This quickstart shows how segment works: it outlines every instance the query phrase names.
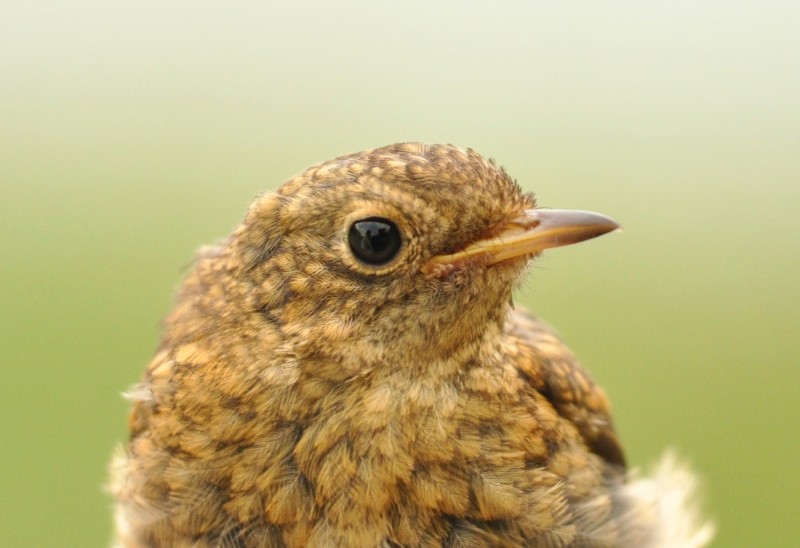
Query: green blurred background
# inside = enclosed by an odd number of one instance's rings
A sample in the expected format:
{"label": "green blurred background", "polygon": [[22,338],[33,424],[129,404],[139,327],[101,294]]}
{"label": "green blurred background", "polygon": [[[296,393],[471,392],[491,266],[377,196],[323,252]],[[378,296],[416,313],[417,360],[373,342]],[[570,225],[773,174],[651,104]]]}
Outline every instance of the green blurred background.
{"label": "green blurred background", "polygon": [[0,546],[104,546],[110,537],[110,500],[102,492],[109,455],[126,436],[127,406],[118,394],[139,377],[157,341],[159,321],[196,248],[229,233],[256,192],[276,186],[309,165],[338,155],[400,141],[452,142],[494,157],[547,207],[596,209],[621,221],[626,231],[584,245],[549,252],[534,270],[518,298],[555,325],[610,395],[631,462],[646,466],[672,445],[703,474],[709,510],[719,524],[716,546],[785,546],[799,539],[800,490],[799,317],[800,295],[800,6],[797,2],[646,1],[570,2],[296,2],[93,2],[4,2],[0,24],[0,296]]}

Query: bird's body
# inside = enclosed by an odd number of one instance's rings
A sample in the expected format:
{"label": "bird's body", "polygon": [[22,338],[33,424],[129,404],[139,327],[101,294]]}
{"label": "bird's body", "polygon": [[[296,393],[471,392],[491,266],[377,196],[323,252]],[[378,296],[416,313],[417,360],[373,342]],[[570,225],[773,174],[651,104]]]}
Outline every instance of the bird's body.
{"label": "bird's body", "polygon": [[[142,382],[128,394],[134,402],[129,447],[115,461],[112,488],[117,499],[117,542],[123,546],[638,546],[664,544],[664,530],[676,529],[661,512],[656,486],[632,480],[611,422],[606,398],[547,325],[509,306],[512,290],[530,258],[549,245],[527,243],[538,226],[549,222],[504,172],[474,153],[447,146],[401,144],[341,158],[308,170],[274,193],[260,197],[230,239],[203,251],[167,319],[162,343]],[[701,546],[709,531],[688,528],[683,546]],[[505,249],[528,246],[507,258]]]}

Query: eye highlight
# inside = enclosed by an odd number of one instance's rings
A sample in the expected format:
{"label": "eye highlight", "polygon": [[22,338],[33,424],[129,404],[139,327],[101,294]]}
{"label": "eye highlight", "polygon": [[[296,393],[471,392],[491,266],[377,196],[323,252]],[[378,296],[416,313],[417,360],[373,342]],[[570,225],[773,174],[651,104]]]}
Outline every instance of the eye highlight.
{"label": "eye highlight", "polygon": [[371,217],[353,222],[348,231],[348,244],[355,257],[364,263],[371,265],[383,265],[391,261],[398,253],[402,244],[401,234],[396,224],[389,219],[378,217]]}

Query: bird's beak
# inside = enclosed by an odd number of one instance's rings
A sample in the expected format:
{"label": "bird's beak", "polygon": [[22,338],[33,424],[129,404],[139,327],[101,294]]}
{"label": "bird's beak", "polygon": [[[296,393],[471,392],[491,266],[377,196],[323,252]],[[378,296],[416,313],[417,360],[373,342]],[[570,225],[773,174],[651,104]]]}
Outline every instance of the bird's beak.
{"label": "bird's beak", "polygon": [[428,261],[423,269],[427,273],[444,270],[472,259],[480,260],[485,266],[516,257],[533,255],[546,249],[578,243],[607,233],[620,228],[616,222],[603,215],[587,211],[574,210],[526,209],[522,214],[507,221],[490,237],[476,241],[460,251],[451,254],[435,256]]}

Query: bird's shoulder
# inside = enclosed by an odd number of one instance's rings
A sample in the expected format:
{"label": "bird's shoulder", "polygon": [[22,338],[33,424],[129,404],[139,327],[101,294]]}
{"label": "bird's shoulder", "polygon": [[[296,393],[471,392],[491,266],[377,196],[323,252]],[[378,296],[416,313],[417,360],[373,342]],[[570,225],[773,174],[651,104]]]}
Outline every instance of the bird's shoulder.
{"label": "bird's shoulder", "polygon": [[547,398],[559,415],[573,423],[591,450],[610,463],[625,466],[625,461],[622,446],[612,423],[609,403],[604,391],[593,380],[552,327],[534,315],[524,310],[517,308],[510,311],[505,326],[506,354],[523,377],[541,394]]}

